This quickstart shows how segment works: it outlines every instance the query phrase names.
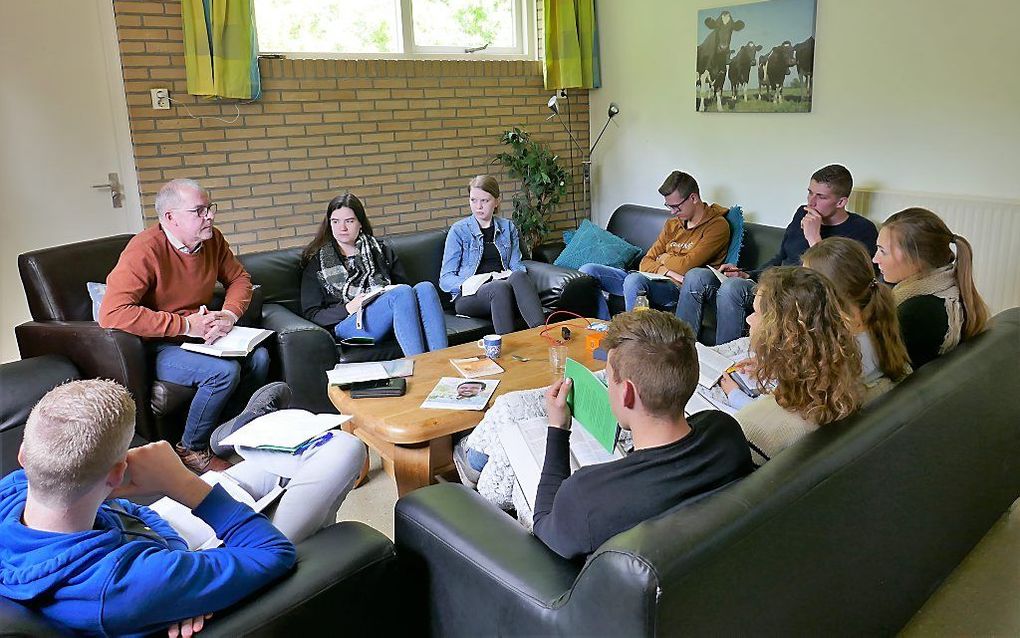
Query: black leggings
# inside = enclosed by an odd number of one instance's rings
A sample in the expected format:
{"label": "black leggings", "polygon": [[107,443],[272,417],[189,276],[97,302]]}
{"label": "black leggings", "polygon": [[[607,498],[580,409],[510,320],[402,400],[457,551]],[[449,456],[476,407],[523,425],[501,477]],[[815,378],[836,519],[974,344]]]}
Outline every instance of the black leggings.
{"label": "black leggings", "polygon": [[545,314],[536,287],[526,272],[516,271],[507,279],[491,281],[483,285],[473,296],[459,296],[455,301],[455,309],[457,313],[474,317],[491,317],[496,334],[503,335],[514,331],[514,301],[529,329],[543,324],[545,320]]}

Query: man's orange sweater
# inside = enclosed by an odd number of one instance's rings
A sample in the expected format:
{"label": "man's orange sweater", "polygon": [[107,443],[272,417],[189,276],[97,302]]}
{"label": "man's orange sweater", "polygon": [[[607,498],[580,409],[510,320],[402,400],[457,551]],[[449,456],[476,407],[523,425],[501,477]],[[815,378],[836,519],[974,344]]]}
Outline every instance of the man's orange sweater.
{"label": "man's orange sweater", "polygon": [[223,307],[240,317],[248,307],[252,294],[251,278],[231,251],[227,242],[215,227],[212,239],[203,242],[200,250],[193,254],[184,253],[173,246],[159,224],[141,232],[131,239],[107,279],[107,291],[100,308],[99,323],[103,328],[115,328],[143,337],[173,337],[185,335],[187,328],[186,316],[198,311],[201,306],[211,303],[215,281],[221,282],[227,290]]}

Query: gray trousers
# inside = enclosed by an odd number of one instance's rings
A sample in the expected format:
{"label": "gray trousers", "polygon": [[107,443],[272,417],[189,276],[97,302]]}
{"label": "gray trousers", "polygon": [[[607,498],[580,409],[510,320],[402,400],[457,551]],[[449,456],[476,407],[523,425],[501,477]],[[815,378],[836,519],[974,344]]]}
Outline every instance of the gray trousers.
{"label": "gray trousers", "polygon": [[[334,431],[332,439],[320,446],[306,450],[300,456],[299,468],[286,484],[286,489],[274,508],[266,512],[273,524],[293,542],[298,543],[321,529],[335,522],[337,513],[345,497],[353,488],[365,461],[365,444],[348,432]],[[261,468],[254,461],[243,461],[223,472],[238,483],[257,501],[277,486],[282,478]],[[231,432],[231,421],[215,430],[210,440],[214,450],[223,448],[218,443]]]}

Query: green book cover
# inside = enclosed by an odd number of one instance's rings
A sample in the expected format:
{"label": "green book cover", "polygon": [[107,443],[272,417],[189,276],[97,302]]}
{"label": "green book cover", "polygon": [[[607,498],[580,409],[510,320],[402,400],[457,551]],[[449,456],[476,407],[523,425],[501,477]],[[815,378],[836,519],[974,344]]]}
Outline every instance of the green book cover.
{"label": "green book cover", "polygon": [[618,423],[610,408],[607,388],[587,367],[568,357],[565,367],[565,376],[571,379],[573,384],[572,392],[568,397],[568,404],[575,419],[582,424],[607,452],[612,452],[616,443]]}

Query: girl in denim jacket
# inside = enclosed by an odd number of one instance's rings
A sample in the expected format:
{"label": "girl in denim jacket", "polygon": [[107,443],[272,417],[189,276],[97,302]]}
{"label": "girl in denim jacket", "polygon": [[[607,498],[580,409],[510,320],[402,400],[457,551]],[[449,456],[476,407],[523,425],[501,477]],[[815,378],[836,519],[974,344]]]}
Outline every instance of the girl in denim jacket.
{"label": "girl in denim jacket", "polygon": [[[514,331],[515,306],[529,328],[544,324],[545,316],[536,287],[526,272],[520,248],[518,231],[512,221],[497,216],[500,202],[500,191],[498,183],[492,176],[480,175],[469,182],[469,201],[472,215],[453,224],[447,236],[440,276],[440,288],[453,296],[456,313],[479,318],[491,317],[496,334],[506,334]],[[467,280],[475,275],[485,275],[489,280],[472,294],[463,293],[462,288]]]}

